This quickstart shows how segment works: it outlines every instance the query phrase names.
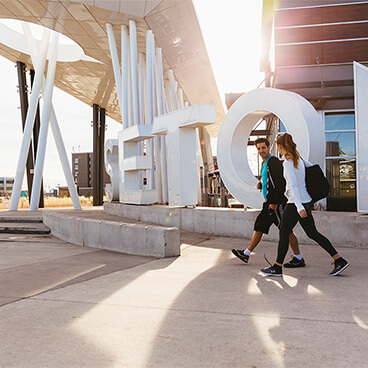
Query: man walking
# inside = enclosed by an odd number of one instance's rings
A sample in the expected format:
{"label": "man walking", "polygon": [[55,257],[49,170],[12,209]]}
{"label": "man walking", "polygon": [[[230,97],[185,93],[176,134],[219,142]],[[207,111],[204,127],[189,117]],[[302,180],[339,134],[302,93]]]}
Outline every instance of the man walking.
{"label": "man walking", "polygon": [[[287,201],[286,195],[284,195],[286,183],[283,174],[283,166],[279,159],[270,154],[270,144],[268,140],[264,138],[258,138],[255,142],[258,154],[262,159],[261,180],[256,187],[262,191],[265,201],[263,204],[262,209],[255,222],[253,236],[247,249],[243,250],[232,249],[232,253],[242,261],[248,263],[251,253],[263,238],[263,234],[268,234],[271,225],[274,224],[279,227],[283,209]],[[301,256],[296,235],[292,232],[289,237],[289,242],[294,254],[290,262],[283,265],[287,268],[304,267],[306,262]]]}

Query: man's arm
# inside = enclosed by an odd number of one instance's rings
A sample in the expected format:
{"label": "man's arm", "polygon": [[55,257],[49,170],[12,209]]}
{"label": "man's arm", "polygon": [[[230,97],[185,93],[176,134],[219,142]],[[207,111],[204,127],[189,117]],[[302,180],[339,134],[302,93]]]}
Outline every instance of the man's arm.
{"label": "man's arm", "polygon": [[273,204],[277,204],[281,201],[284,196],[286,182],[283,173],[283,167],[281,162],[275,157],[271,157],[268,163],[269,175],[270,184],[268,190],[267,196],[266,198],[268,203]]}

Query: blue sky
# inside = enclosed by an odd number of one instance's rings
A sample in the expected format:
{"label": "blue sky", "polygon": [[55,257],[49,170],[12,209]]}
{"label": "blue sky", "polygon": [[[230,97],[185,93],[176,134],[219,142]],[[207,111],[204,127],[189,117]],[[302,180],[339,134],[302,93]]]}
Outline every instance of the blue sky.
{"label": "blue sky", "polygon": [[[259,71],[261,7],[261,0],[229,0],[225,1],[201,0],[194,0],[211,63],[221,97],[224,101],[225,93],[234,92],[243,92],[256,88],[263,79],[263,75]],[[18,160],[22,135],[19,96],[17,89],[17,73],[15,65],[4,58],[0,56],[0,71],[1,75],[0,96],[0,176],[14,177]],[[70,96],[55,87],[53,97],[53,103],[63,136],[65,145],[70,159],[73,150],[83,152],[92,151],[92,108]],[[47,190],[66,183],[51,132],[49,131],[44,172],[44,185]],[[115,138],[121,129],[121,125],[108,117],[107,124],[106,139]]]}

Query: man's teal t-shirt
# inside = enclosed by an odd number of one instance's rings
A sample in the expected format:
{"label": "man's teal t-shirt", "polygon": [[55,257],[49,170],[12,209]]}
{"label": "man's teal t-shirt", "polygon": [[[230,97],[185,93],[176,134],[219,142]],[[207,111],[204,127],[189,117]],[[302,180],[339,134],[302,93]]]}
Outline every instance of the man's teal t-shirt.
{"label": "man's teal t-shirt", "polygon": [[267,165],[268,161],[272,156],[271,154],[266,160],[262,166],[261,171],[261,172],[262,192],[265,200],[266,200],[267,194]]}

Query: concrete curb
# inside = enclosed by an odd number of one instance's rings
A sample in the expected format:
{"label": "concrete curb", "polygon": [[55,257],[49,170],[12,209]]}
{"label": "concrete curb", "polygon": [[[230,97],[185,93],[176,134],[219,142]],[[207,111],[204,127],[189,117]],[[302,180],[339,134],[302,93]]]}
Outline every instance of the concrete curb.
{"label": "concrete curb", "polygon": [[179,256],[180,254],[180,233],[178,229],[174,227],[166,227],[141,224],[134,224],[119,222],[102,220],[88,219],[81,217],[71,216],[53,211],[43,211],[43,223],[50,228],[52,235],[62,240],[78,245],[115,251],[123,253],[161,258]]}
{"label": "concrete curb", "polygon": [[[107,213],[125,217],[138,221],[149,222],[168,226],[174,226],[187,231],[218,236],[236,237],[250,239],[254,230],[254,222],[259,212],[258,210],[250,210],[222,208],[211,208],[207,207],[187,208],[160,205],[142,206],[123,204],[116,202],[104,203],[104,211]],[[368,216],[360,213],[321,211],[314,211],[313,214],[316,224],[318,230],[330,240],[333,245],[342,246],[364,248],[368,248]],[[298,223],[294,230],[298,238],[300,243],[309,244],[314,243],[306,235]],[[273,225],[270,230],[269,234],[265,235],[265,240],[272,241],[278,241],[279,237],[278,229]]]}

